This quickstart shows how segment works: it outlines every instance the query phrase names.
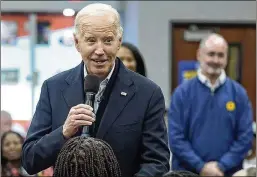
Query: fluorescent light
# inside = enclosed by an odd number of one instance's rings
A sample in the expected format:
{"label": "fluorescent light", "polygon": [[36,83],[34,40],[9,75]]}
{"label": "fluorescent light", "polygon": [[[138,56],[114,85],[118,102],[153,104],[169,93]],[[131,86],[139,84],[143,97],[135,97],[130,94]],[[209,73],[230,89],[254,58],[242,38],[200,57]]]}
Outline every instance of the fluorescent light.
{"label": "fluorescent light", "polygon": [[72,16],[76,13],[75,12],[73,9],[67,8],[63,10],[63,15],[66,16]]}

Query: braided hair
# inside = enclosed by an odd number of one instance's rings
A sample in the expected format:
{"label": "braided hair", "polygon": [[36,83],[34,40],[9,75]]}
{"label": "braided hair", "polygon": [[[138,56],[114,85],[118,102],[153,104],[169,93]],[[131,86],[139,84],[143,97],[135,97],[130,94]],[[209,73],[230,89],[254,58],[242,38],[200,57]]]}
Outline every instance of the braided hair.
{"label": "braided hair", "polygon": [[80,136],[69,139],[65,144],[58,155],[57,160],[55,165],[53,177],[64,177],[62,176],[69,177],[121,177],[121,171],[116,157],[110,145],[103,141],[99,139]]}

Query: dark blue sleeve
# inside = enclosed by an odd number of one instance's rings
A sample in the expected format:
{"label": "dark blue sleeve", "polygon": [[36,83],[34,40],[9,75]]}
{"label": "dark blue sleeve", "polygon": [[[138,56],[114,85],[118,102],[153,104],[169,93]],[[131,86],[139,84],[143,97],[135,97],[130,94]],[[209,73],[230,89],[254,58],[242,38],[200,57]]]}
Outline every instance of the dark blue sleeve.
{"label": "dark blue sleeve", "polygon": [[252,107],[248,97],[245,91],[242,92],[244,93],[239,93],[240,96],[237,102],[236,108],[238,111],[236,119],[236,127],[235,140],[231,146],[228,152],[223,155],[219,161],[219,165],[220,167],[223,171],[227,171],[234,167],[238,166],[244,159],[247,154],[247,153],[251,148],[252,144],[253,134],[252,128],[253,118]]}
{"label": "dark blue sleeve", "polygon": [[178,87],[173,94],[171,98],[171,102],[169,111],[168,115],[169,135],[169,140],[170,148],[173,154],[177,156],[179,160],[188,165],[193,169],[195,169],[199,174],[204,165],[204,161],[196,154],[186,136],[185,135],[185,130],[187,122],[186,121],[187,117],[184,117],[184,101],[186,101],[186,95],[182,95],[182,87]]}
{"label": "dark blue sleeve", "polygon": [[134,176],[161,176],[169,171],[170,167],[169,163],[170,153],[168,146],[168,141],[167,130],[164,119],[165,108],[165,104],[163,95],[159,86],[154,92],[151,99],[145,116],[143,125],[142,142],[142,148],[143,150],[141,154],[141,163],[139,172]]}
{"label": "dark blue sleeve", "polygon": [[51,108],[48,90],[47,82],[45,81],[41,89],[41,93],[37,107],[27,134],[27,137],[23,145],[22,150],[22,165],[26,171],[30,174],[35,174],[49,167],[54,165],[57,155],[65,142],[66,141],[62,133],[62,126],[52,132],[52,125]]}

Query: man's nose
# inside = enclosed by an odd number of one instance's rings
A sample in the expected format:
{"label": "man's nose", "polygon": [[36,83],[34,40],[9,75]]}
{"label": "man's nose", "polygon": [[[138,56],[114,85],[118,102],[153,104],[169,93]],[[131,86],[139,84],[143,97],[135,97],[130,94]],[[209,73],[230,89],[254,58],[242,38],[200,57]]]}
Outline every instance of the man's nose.
{"label": "man's nose", "polygon": [[215,55],[213,59],[213,62],[217,64],[218,62],[219,64],[219,57]]}
{"label": "man's nose", "polygon": [[101,42],[99,42],[95,51],[96,54],[99,55],[103,55],[104,53],[103,46]]}

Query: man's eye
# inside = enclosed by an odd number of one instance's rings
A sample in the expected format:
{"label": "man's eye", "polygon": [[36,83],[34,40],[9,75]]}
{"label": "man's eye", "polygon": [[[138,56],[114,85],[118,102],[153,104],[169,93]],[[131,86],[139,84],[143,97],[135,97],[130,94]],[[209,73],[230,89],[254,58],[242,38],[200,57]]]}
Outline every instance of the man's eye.
{"label": "man's eye", "polygon": [[224,56],[224,53],[218,53],[218,57],[221,58],[225,57]]}
{"label": "man's eye", "polygon": [[91,43],[96,41],[95,40],[94,38],[89,38],[87,39],[86,40],[86,41]]}
{"label": "man's eye", "polygon": [[210,56],[214,56],[216,54],[213,52],[209,52],[208,55]]}
{"label": "man's eye", "polygon": [[113,40],[111,38],[107,38],[106,40],[105,38],[105,43],[111,43]]}

